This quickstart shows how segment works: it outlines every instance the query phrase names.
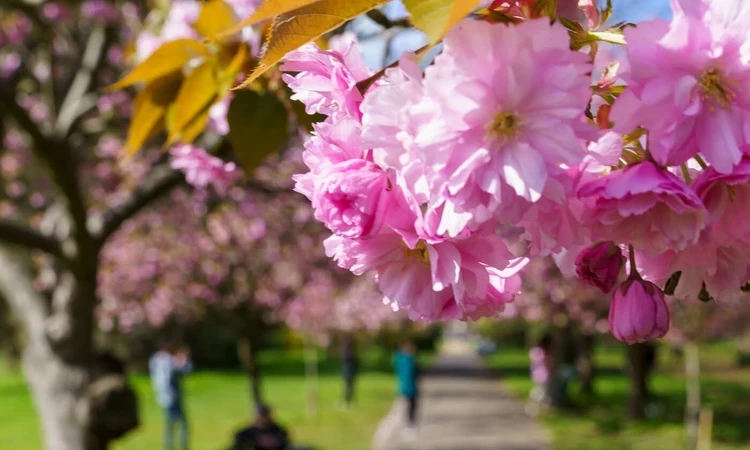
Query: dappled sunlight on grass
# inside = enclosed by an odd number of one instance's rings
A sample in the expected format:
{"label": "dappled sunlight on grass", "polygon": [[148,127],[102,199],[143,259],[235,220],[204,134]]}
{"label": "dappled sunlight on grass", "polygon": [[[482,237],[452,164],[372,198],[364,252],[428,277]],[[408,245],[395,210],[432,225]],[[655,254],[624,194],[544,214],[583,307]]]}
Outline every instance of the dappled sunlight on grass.
{"label": "dappled sunlight on grass", "polygon": [[[625,420],[625,410],[629,388],[628,380],[623,371],[624,353],[620,347],[608,348],[600,347],[596,354],[596,364],[600,370],[595,387],[597,393],[596,397],[585,397],[578,392],[578,385],[574,380],[570,390],[575,406],[568,410],[551,412],[543,417],[543,422],[552,432],[556,450],[683,450],[685,446],[684,425],[685,383],[682,374],[683,366],[678,356],[668,354],[665,348],[661,349],[657,374],[653,376],[651,386],[654,396],[653,414],[646,421],[634,422]],[[734,361],[734,347],[723,343],[704,348],[702,354],[704,370],[701,381],[703,404],[714,408],[713,450],[727,450],[750,449],[750,369],[730,368]],[[526,349],[506,348],[486,359],[489,366],[499,370],[507,386],[520,398],[526,399],[532,386],[529,375]],[[723,376],[725,370],[733,374],[729,379]]]}
{"label": "dappled sunlight on grass", "polygon": [[[354,408],[348,411],[341,411],[336,407],[342,396],[343,387],[338,360],[320,355],[318,389],[318,413],[310,416],[306,411],[307,388],[305,383],[304,364],[301,353],[266,352],[263,356],[265,375],[263,382],[265,401],[273,407],[280,423],[289,428],[294,443],[311,447],[317,450],[369,449],[371,437],[382,418],[391,407],[395,393],[395,382],[391,374],[390,357],[387,353],[368,352],[363,358],[363,369],[358,381]],[[224,450],[230,445],[233,433],[253,419],[248,378],[243,373],[227,371],[199,371],[185,378],[186,409],[191,426],[191,450]],[[0,369],[0,450],[42,450],[35,411],[22,377],[19,373]],[[139,396],[141,412],[141,428],[112,447],[116,450],[148,450],[162,448],[163,419],[161,410],[157,407],[148,376],[142,373],[131,377]],[[432,355],[424,354],[425,364]]]}

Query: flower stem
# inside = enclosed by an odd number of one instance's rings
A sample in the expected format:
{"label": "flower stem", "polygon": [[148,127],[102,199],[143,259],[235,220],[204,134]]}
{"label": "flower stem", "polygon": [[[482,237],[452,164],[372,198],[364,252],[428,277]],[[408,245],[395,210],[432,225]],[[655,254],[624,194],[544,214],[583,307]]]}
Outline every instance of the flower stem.
{"label": "flower stem", "polygon": [[695,160],[704,170],[708,168],[708,167],[707,163],[703,160],[701,156],[696,154],[694,157]]}
{"label": "flower stem", "polygon": [[636,278],[640,278],[640,276],[637,269],[635,261],[635,253],[633,245],[629,245],[629,258],[630,272],[629,276],[631,279]]}
{"label": "flower stem", "polygon": [[692,180],[690,175],[689,170],[686,164],[683,164],[679,167],[681,167],[682,173],[685,180],[688,185],[691,184]]}

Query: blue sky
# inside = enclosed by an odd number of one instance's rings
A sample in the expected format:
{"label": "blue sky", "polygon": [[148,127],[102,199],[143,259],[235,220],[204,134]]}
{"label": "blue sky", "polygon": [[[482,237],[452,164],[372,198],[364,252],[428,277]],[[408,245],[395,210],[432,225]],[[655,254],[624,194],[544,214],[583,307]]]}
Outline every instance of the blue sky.
{"label": "blue sky", "polygon": [[[389,38],[383,36],[381,27],[366,17],[363,17],[352,22],[349,28],[359,36],[364,58],[368,66],[376,70],[393,62],[404,51],[416,50],[425,44],[426,40],[423,34],[416,30],[405,30]],[[659,17],[667,19],[671,16],[669,0],[613,0],[614,13],[611,20],[615,22],[625,21],[634,23]],[[385,6],[384,13],[393,20],[404,17],[405,11],[399,1],[395,1]],[[603,5],[607,0],[597,0]]]}

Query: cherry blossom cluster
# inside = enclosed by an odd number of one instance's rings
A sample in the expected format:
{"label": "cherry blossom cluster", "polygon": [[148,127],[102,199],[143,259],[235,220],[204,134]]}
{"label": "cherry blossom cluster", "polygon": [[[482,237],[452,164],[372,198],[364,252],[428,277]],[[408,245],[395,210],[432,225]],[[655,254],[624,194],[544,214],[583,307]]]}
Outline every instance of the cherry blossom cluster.
{"label": "cherry blossom cluster", "polygon": [[[305,161],[310,171],[295,177],[296,189],[311,201],[315,215],[333,234],[324,242],[328,254],[340,266],[358,274],[373,271],[387,302],[420,320],[469,319],[497,315],[521,290],[519,273],[530,258],[553,255],[565,274],[574,271],[585,281],[613,295],[609,316],[610,331],[620,340],[632,343],[665,335],[670,325],[668,298],[729,300],[740,296],[750,276],[750,106],[750,4],[741,0],[673,0],[672,20],[659,19],[624,28],[624,47],[572,50],[575,34],[563,22],[517,15],[509,24],[468,18],[445,35],[442,51],[423,72],[416,56],[407,54],[380,78],[365,68],[354,44],[343,39],[324,51],[312,43],[286,56],[284,79],[310,113],[326,114],[305,144]],[[592,29],[599,26],[599,15],[593,2],[579,2]],[[494,2],[498,8],[522,6],[521,2]],[[501,230],[520,229],[508,240]]]}

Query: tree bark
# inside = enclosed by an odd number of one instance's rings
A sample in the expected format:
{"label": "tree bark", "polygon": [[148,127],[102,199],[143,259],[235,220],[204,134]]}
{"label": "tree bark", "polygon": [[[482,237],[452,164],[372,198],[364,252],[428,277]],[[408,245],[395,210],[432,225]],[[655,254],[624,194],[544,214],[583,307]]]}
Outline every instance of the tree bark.
{"label": "tree bark", "polygon": [[583,394],[592,395],[595,393],[594,388],[594,383],[596,372],[596,368],[594,359],[595,335],[582,335],[579,341],[579,353],[577,361],[578,370],[581,384],[581,391]]}
{"label": "tree bark", "polygon": [[238,341],[238,355],[240,360],[244,367],[249,379],[251,398],[255,408],[263,404],[262,385],[261,381],[262,376],[261,367],[258,356],[260,351],[261,341],[260,336],[254,336],[260,333],[256,332],[249,332],[242,335]]}
{"label": "tree bark", "polygon": [[628,374],[631,382],[631,390],[629,399],[627,412],[630,419],[641,419],[645,417],[645,407],[650,395],[648,384],[649,376],[652,370],[655,347],[650,343],[643,343],[641,344],[634,344],[627,347],[629,366]]}
{"label": "tree bark", "polygon": [[82,345],[70,350],[80,352],[76,361],[66,360],[47,335],[47,314],[45,300],[34,289],[30,279],[21,262],[21,258],[6,246],[0,245],[0,290],[25,326],[27,344],[22,356],[22,367],[29,383],[44,432],[45,449],[50,450],[77,450],[86,449],[86,427],[76,421],[76,410],[87,381],[86,361],[91,348],[85,348],[86,339],[77,340]]}

